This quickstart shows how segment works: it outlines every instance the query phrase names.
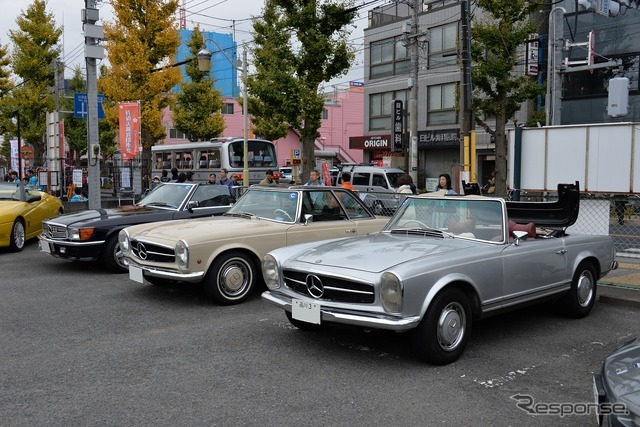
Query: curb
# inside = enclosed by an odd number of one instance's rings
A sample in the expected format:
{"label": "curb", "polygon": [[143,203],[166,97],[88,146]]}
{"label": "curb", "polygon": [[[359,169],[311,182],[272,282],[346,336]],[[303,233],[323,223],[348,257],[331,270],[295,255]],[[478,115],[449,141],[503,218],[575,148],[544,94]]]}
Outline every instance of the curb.
{"label": "curb", "polygon": [[634,308],[640,308],[640,293],[638,288],[618,286],[613,284],[598,282],[598,300],[603,303],[617,305]]}

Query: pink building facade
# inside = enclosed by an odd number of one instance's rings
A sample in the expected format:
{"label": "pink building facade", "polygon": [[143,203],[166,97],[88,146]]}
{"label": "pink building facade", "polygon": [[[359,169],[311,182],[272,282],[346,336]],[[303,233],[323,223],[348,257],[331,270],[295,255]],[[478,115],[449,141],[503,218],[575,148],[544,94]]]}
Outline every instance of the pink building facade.
{"label": "pink building facade", "polygon": [[[363,161],[363,149],[349,149],[349,138],[364,135],[364,93],[357,91],[337,91],[325,95],[325,107],[319,131],[320,136],[316,141],[316,162],[319,168],[321,161],[326,161],[330,167],[339,163],[359,163]],[[226,98],[223,110],[226,127],[222,136],[243,136],[243,117],[241,105],[233,98]],[[292,150],[300,150],[301,146],[299,136],[294,132],[290,130],[288,136],[275,141],[279,166],[285,166],[291,163],[291,156]],[[166,107],[163,113],[163,123],[167,136],[164,143],[168,144],[189,142],[184,136],[174,128],[170,109]],[[249,136],[253,137],[250,123]]]}

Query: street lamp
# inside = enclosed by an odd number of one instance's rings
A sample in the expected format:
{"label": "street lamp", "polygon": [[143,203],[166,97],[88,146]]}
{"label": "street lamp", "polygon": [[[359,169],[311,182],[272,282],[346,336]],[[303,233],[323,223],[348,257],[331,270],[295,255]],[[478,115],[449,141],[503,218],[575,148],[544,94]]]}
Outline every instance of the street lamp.
{"label": "street lamp", "polygon": [[[211,39],[205,39],[214,43],[218,48],[228,62],[236,69],[242,71],[243,95],[243,160],[243,187],[249,187],[248,152],[248,107],[247,84],[247,54],[246,49],[243,51],[242,66],[241,70],[238,63],[234,64],[224,51],[224,50],[218,43]],[[197,58],[200,71],[207,72],[210,70],[212,53],[207,50],[204,46],[197,54]]]}

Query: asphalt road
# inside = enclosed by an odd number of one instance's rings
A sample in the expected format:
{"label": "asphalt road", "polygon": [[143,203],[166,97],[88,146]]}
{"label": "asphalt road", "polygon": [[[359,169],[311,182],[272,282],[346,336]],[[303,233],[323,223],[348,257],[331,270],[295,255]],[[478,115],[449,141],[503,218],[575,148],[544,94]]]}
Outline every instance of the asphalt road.
{"label": "asphalt road", "polygon": [[38,252],[37,245],[32,241],[22,253],[0,252],[0,426],[136,426],[140,425],[237,426],[416,426],[420,425],[571,426],[595,425],[594,415],[531,415],[518,407],[513,395],[528,395],[536,403],[592,403],[592,373],[599,369],[606,355],[638,333],[640,310],[599,303],[587,319],[568,320],[549,307],[534,307],[477,322],[465,354],[457,363],[442,367],[425,365],[411,356],[406,335],[333,327],[312,334],[299,331],[287,322],[284,313],[262,302],[258,295],[243,305],[222,307],[209,302],[193,286],[157,287],[131,282],[126,275],[110,275],[90,264],[68,263]]}

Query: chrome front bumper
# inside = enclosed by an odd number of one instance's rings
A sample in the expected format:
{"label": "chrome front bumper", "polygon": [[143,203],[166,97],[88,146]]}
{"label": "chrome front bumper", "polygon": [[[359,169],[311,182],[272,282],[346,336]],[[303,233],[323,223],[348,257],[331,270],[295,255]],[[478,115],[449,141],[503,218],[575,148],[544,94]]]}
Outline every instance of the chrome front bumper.
{"label": "chrome front bumper", "polygon": [[[359,326],[368,328],[383,329],[401,332],[415,328],[421,320],[420,316],[401,317],[395,317],[388,315],[382,315],[378,313],[371,313],[340,310],[321,305],[320,311],[322,322],[338,323]],[[292,312],[292,298],[288,296],[279,293],[275,294],[269,291],[264,291],[261,296],[264,301],[272,304],[283,309],[288,312]],[[315,300],[311,302],[320,302]]]}
{"label": "chrome front bumper", "polygon": [[129,257],[125,257],[130,267],[138,268],[142,270],[144,276],[148,276],[162,278],[171,280],[195,283],[202,281],[206,273],[207,272],[184,272],[184,273],[173,270],[167,270],[138,264]]}
{"label": "chrome front bumper", "polygon": [[37,236],[40,241],[44,241],[48,243],[63,246],[97,246],[105,244],[105,240],[95,241],[87,241],[83,242],[79,241],[64,240],[52,239],[41,234]]}

